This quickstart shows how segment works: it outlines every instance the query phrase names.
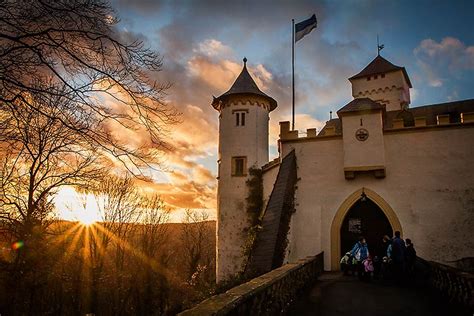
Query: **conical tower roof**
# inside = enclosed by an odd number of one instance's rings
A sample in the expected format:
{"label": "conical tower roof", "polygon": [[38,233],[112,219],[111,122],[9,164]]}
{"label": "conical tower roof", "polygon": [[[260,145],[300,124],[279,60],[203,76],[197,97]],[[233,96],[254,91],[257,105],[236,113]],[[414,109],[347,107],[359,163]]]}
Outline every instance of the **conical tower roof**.
{"label": "conical tower roof", "polygon": [[362,71],[348,79],[351,80],[361,78],[379,74],[386,73],[399,70],[403,72],[405,79],[410,87],[412,87],[410,80],[406,71],[405,67],[401,67],[393,64],[381,56],[379,54],[375,59],[370,62]]}
{"label": "conical tower roof", "polygon": [[243,68],[241,72],[229,90],[220,96],[213,100],[212,104],[215,109],[218,109],[219,105],[219,101],[225,101],[226,98],[232,95],[246,94],[250,94],[257,95],[264,97],[269,100],[270,106],[270,111],[274,110],[277,106],[277,102],[272,98],[260,90],[255,82],[249,73],[246,66],[247,58],[243,58],[244,64]]}

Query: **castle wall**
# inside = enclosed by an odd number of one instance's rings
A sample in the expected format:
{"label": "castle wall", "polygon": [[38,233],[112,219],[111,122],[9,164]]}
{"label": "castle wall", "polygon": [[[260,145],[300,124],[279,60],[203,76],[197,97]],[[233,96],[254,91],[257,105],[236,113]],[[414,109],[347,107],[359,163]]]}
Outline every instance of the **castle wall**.
{"label": "castle wall", "polygon": [[344,157],[342,136],[282,142],[282,156],[286,155],[294,147],[297,157],[299,183],[296,195],[296,211],[292,218],[289,239],[289,247],[288,262],[325,251],[325,269],[331,268],[331,226],[336,212],[347,197],[363,187],[368,188],[382,197],[391,207],[397,215],[402,227],[404,238],[412,238],[419,255],[425,259],[448,263],[463,257],[473,256],[474,241],[470,233],[474,224],[474,173],[473,169],[474,145],[474,125],[461,126],[433,127],[384,131],[384,142],[386,178],[375,178],[372,173],[361,173],[351,180],[346,180],[344,176]]}

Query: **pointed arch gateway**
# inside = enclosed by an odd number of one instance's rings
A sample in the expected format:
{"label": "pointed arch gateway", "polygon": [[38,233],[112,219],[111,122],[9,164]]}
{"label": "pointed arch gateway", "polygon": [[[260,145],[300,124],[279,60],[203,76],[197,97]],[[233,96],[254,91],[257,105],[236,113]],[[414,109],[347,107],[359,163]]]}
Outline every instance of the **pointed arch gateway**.
{"label": "pointed arch gateway", "polygon": [[346,217],[356,203],[360,200],[362,193],[365,193],[366,197],[378,207],[383,213],[390,224],[393,231],[399,231],[403,234],[402,228],[399,220],[395,212],[383,198],[375,192],[365,187],[363,187],[352,193],[339,207],[334,217],[331,227],[331,270],[335,271],[339,270],[339,263],[341,256],[341,228]]}

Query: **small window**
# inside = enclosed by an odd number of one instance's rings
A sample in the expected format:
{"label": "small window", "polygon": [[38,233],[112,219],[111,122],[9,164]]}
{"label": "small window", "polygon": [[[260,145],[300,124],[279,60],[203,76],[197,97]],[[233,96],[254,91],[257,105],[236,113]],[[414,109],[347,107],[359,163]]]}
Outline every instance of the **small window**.
{"label": "small window", "polygon": [[381,74],[381,78],[385,78],[385,74]]}
{"label": "small window", "polygon": [[246,112],[242,111],[237,111],[235,112],[236,120],[236,126],[245,126],[246,116]]}
{"label": "small window", "polygon": [[371,77],[369,75],[367,78],[367,81],[370,81],[371,79]]}
{"label": "small window", "polygon": [[245,176],[246,174],[246,157],[232,157],[232,176]]}
{"label": "small window", "polygon": [[374,77],[374,80],[378,78],[378,76],[376,74]]}

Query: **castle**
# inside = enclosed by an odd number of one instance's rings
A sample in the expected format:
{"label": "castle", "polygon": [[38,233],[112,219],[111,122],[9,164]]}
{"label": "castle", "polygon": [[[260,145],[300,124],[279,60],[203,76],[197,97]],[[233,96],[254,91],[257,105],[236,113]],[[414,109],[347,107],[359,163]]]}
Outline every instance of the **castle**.
{"label": "castle", "polygon": [[[223,281],[249,267],[261,272],[266,272],[286,262],[291,262],[324,251],[325,270],[338,270],[340,258],[362,234],[366,237],[370,251],[375,254],[380,250],[382,237],[400,230],[404,238],[412,238],[419,255],[427,259],[452,264],[458,260],[474,256],[474,239],[470,237],[474,222],[474,99],[410,108],[410,89],[412,85],[406,69],[395,65],[379,55],[360,72],[350,78],[353,100],[339,109],[336,118],[330,119],[320,131],[308,129],[305,137],[299,137],[298,131],[290,129],[290,122],[280,122],[279,157],[269,163],[269,115],[277,106],[277,102],[259,89],[246,68],[246,59],[241,73],[228,91],[213,100],[212,105],[219,113],[218,203],[217,210],[217,282]],[[251,167],[260,169],[263,188],[263,207],[260,214],[261,222],[249,258],[243,249],[248,241],[249,218],[247,212],[249,171]]]}

